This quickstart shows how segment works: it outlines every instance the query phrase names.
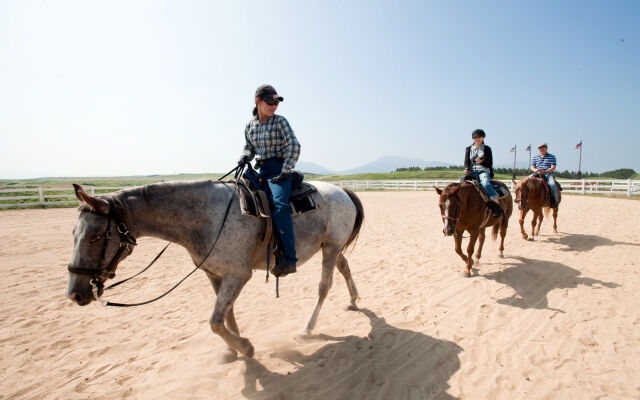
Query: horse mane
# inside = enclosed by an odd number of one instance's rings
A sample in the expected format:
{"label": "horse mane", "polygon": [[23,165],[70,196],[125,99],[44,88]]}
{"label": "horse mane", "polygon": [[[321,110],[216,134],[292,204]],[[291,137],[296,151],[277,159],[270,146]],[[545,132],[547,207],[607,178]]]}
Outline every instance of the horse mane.
{"label": "horse mane", "polygon": [[460,184],[458,183],[451,183],[443,189],[443,193],[447,195],[451,195],[456,194],[460,187]]}

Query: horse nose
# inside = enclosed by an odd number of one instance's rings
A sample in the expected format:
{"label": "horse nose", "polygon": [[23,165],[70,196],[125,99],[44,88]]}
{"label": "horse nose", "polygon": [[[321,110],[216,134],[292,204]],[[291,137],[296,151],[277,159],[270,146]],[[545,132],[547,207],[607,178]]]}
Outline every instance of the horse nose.
{"label": "horse nose", "polygon": [[82,300],[82,295],[79,293],[74,291],[67,295],[67,296],[70,300],[78,304],[81,304]]}

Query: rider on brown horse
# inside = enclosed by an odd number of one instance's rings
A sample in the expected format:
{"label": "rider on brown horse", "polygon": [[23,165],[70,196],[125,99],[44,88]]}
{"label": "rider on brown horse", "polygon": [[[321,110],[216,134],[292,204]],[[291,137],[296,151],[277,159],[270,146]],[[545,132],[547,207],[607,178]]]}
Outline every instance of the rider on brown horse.
{"label": "rider on brown horse", "polygon": [[539,155],[534,156],[531,162],[531,170],[542,177],[547,184],[551,193],[551,197],[550,208],[558,208],[558,188],[553,173],[556,168],[556,157],[552,154],[547,152],[547,143],[541,143],[538,147]]}
{"label": "rider on brown horse", "polygon": [[478,179],[490,201],[486,204],[491,210],[494,217],[498,217],[502,215],[503,211],[498,202],[498,196],[490,181],[494,174],[492,164],[492,152],[490,147],[484,144],[485,132],[481,129],[475,129],[472,133],[473,144],[465,149],[465,157],[464,161],[465,171],[465,176],[470,175]]}

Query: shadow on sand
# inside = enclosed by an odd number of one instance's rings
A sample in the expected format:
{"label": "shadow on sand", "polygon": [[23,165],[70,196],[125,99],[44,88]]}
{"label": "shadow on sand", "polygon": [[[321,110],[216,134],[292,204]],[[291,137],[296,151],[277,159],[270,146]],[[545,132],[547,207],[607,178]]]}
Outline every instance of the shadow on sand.
{"label": "shadow on sand", "polygon": [[359,310],[371,320],[371,330],[367,337],[348,336],[339,338],[320,334],[313,337],[317,340],[333,341],[309,355],[304,355],[294,350],[273,355],[294,365],[297,370],[287,374],[273,373],[255,359],[246,359],[245,387],[241,393],[249,399],[439,399],[455,399],[446,392],[449,388],[448,380],[461,367],[458,355],[463,349],[455,343],[430,337],[421,333],[394,327],[368,309]]}
{"label": "shadow on sand", "polygon": [[597,280],[580,276],[580,271],[557,262],[534,260],[521,257],[509,257],[519,261],[519,263],[512,263],[513,266],[497,272],[481,275],[481,277],[504,284],[512,288],[516,292],[509,296],[497,299],[498,303],[526,309],[545,309],[562,312],[564,311],[549,307],[547,297],[548,293],[555,289],[566,289],[575,288],[579,285],[586,285],[592,287],[600,287],[615,288],[621,286],[615,283]]}
{"label": "shadow on sand", "polygon": [[565,246],[564,248],[560,248],[559,250],[566,251],[574,251],[578,252],[589,251],[599,246],[629,245],[632,246],[640,246],[640,243],[631,243],[614,241],[608,238],[595,235],[583,234],[563,234],[565,235],[549,237],[545,240],[549,242]]}

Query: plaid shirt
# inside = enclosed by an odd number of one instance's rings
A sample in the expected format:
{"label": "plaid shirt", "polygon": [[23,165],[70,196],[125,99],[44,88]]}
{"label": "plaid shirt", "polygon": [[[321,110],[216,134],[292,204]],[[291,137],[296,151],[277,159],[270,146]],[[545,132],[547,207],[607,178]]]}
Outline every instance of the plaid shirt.
{"label": "plaid shirt", "polygon": [[255,155],[257,161],[260,162],[273,157],[279,157],[284,158],[283,172],[290,172],[294,167],[299,157],[300,153],[301,147],[296,137],[287,120],[283,116],[275,115],[267,119],[261,124],[257,116],[248,122],[245,129],[245,135],[246,143],[242,154],[249,155],[252,160]]}

